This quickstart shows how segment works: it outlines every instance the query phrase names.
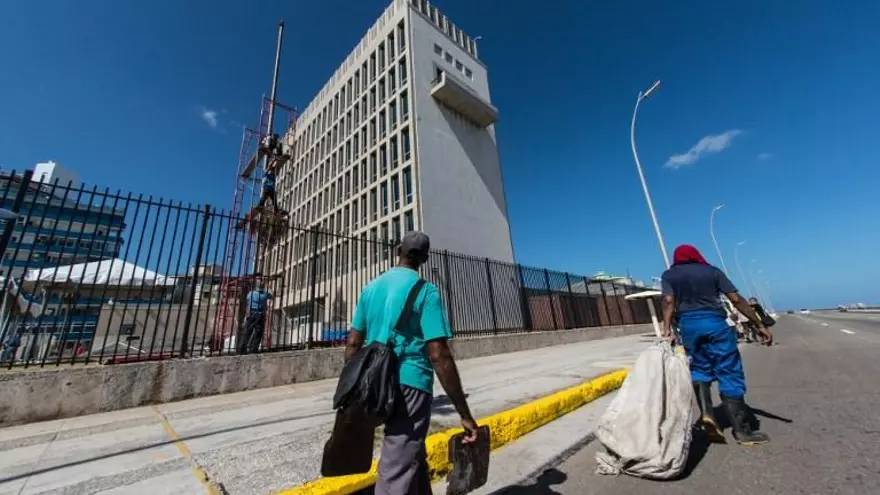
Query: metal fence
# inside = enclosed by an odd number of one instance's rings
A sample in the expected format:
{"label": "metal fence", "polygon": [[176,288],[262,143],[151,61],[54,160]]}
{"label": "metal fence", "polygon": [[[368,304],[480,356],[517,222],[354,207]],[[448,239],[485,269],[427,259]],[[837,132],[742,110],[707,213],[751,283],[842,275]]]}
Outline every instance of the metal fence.
{"label": "metal fence", "polygon": [[[107,364],[186,357],[315,348],[343,344],[362,287],[396,262],[395,243],[364,234],[351,235],[289,225],[284,217],[257,208],[241,218],[212,207],[67,184],[35,182],[29,173],[1,172],[0,177],[0,205],[3,209],[0,274],[3,296],[0,318],[1,361],[4,365],[39,366],[97,362]],[[455,338],[651,322],[645,302],[625,300],[625,296],[644,289],[557,271],[529,267],[443,251],[433,251],[421,274],[438,288]],[[248,292],[262,284],[273,296],[265,323],[248,349],[243,345]],[[401,232],[399,225],[382,231]]]}

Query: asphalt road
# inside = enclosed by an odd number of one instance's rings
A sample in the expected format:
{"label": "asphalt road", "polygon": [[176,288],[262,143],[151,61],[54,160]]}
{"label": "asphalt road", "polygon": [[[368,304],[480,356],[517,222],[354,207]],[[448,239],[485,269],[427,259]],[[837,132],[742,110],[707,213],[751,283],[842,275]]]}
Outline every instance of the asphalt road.
{"label": "asphalt road", "polygon": [[771,436],[772,442],[763,446],[743,447],[731,442],[726,445],[695,444],[691,457],[692,471],[681,480],[664,482],[642,480],[626,476],[610,477],[595,474],[595,453],[598,446],[593,442],[556,467],[545,472],[529,485],[508,489],[507,493],[580,495],[601,494],[645,494],[704,495],[722,492],[726,494],[857,494],[880,493],[880,395],[877,391],[877,378],[880,374],[880,315],[822,313],[809,315],[785,315],[774,329],[779,344],[771,348],[752,346],[743,349],[749,388],[747,400],[759,415],[762,429]]}

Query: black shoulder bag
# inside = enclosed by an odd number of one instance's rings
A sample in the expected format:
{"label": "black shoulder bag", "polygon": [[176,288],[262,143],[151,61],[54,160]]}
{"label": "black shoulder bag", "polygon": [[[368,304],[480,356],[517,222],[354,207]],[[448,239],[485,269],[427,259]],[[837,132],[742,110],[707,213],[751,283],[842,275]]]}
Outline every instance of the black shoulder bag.
{"label": "black shoulder bag", "polygon": [[324,448],[321,471],[324,477],[364,473],[368,472],[372,464],[373,443],[375,427],[386,422],[394,412],[399,388],[398,359],[393,350],[393,333],[402,331],[413,312],[414,303],[426,281],[420,278],[409,292],[404,308],[386,344],[374,342],[358,351],[356,355],[343,366],[333,401],[333,407],[337,412],[333,431]]}

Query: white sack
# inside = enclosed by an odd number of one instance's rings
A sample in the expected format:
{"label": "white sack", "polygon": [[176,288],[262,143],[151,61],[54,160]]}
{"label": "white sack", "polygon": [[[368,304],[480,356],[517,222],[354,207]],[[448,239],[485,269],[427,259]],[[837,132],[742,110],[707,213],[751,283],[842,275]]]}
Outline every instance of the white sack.
{"label": "white sack", "polygon": [[673,350],[669,342],[664,341],[653,345],[641,353],[621,388],[600,420],[596,432],[597,438],[607,451],[597,453],[597,473],[617,475],[623,473],[638,477],[657,479],[670,479],[679,476],[684,470],[692,437],[692,428],[698,416],[687,358],[684,353]]}

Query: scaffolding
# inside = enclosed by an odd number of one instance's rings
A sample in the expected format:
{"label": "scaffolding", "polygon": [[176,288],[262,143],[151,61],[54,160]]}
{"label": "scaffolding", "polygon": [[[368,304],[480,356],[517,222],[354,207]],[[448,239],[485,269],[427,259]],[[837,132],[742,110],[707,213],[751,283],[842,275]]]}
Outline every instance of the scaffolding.
{"label": "scaffolding", "polygon": [[[279,26],[279,32],[271,97],[263,95],[258,125],[256,129],[245,127],[243,131],[227,233],[227,241],[220,292],[220,301],[213,331],[212,350],[219,351],[227,346],[226,342],[242,324],[246,311],[246,295],[261,282],[275,281],[279,276],[266,276],[265,255],[279,240],[288,222],[286,214],[277,208],[277,197],[271,209],[261,203],[261,185],[268,170],[277,176],[290,159],[290,148],[284,145],[289,137],[294,135],[297,113],[296,108],[277,102],[276,96],[283,30],[283,21]],[[271,342],[271,310],[267,316],[263,342]],[[283,131],[278,138],[279,146],[270,144],[276,135],[273,131],[277,120],[281,120]]]}

